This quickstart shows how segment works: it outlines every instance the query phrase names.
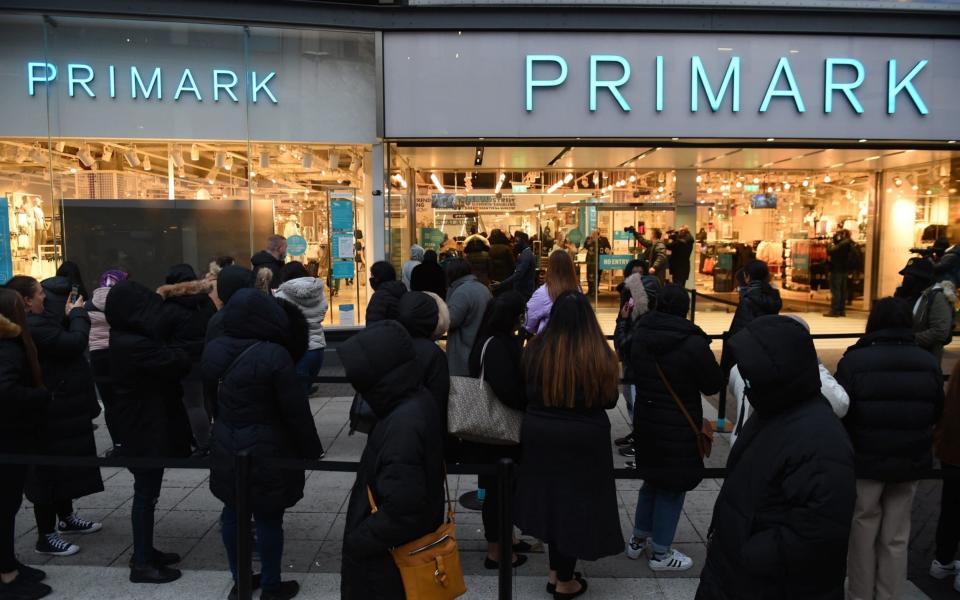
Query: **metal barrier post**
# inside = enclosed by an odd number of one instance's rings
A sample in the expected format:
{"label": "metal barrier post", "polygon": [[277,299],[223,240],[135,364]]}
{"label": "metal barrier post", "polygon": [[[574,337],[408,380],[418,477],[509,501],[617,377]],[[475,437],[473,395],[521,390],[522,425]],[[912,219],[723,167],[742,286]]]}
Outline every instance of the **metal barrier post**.
{"label": "metal barrier post", "polygon": [[513,531],[512,509],[513,493],[513,477],[514,463],[509,457],[499,460],[498,469],[499,517],[499,600],[512,600],[512,565],[513,553],[512,549]]}
{"label": "metal barrier post", "polygon": [[237,524],[236,531],[237,538],[236,543],[237,553],[236,557],[237,589],[239,600],[252,600],[252,570],[251,529],[250,525],[251,519],[250,496],[249,492],[252,458],[248,452],[242,452],[235,457],[236,513]]}
{"label": "metal barrier post", "polygon": [[690,313],[690,317],[691,323],[695,323],[696,311],[698,291],[695,288],[690,290],[691,294]]}
{"label": "metal barrier post", "polygon": [[[722,382],[718,397],[718,407],[717,405],[718,414],[716,424],[716,430],[719,432],[726,432],[726,418],[725,420],[727,388],[729,376],[728,368],[721,363],[722,370]],[[721,361],[723,363],[724,352],[727,339],[729,332],[725,331],[722,335],[721,340],[722,340]]]}

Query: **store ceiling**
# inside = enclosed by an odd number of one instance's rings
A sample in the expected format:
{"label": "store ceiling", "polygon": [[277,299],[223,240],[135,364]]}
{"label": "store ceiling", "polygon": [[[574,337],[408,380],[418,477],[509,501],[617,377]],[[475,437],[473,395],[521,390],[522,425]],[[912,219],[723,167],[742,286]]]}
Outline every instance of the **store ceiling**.
{"label": "store ceiling", "polygon": [[476,146],[463,147],[402,147],[394,149],[405,163],[416,169],[461,170],[500,169],[518,170],[555,168],[586,169],[642,168],[647,169],[681,169],[685,168],[755,170],[767,169],[786,170],[830,170],[843,171],[888,170],[940,160],[960,157],[960,152],[920,150],[836,149],[758,148],[620,147],[573,147],[566,151],[564,146],[526,147],[483,147],[483,164],[475,166]]}

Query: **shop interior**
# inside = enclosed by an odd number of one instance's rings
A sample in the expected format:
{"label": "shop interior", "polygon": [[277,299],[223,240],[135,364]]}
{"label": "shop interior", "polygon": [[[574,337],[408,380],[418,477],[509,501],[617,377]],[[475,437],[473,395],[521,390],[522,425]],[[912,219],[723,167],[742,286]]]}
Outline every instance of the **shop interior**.
{"label": "shop interior", "polygon": [[287,260],[300,261],[326,279],[331,308],[326,321],[331,324],[349,324],[360,319],[367,300],[365,230],[370,216],[366,200],[369,175],[364,160],[369,148],[345,145],[153,140],[0,139],[0,199],[6,199],[13,272],[41,278],[52,276],[63,259],[77,261],[87,282],[95,282],[100,272],[110,267],[123,267],[146,285],[161,285],[168,267],[179,262],[189,262],[202,278],[212,261],[225,255],[248,267],[251,254],[263,248],[266,238],[275,232],[289,238]]}
{"label": "shop interior", "polygon": [[[679,146],[671,139],[672,146],[628,148],[564,146],[540,147],[516,146],[431,146],[424,143],[398,143],[390,146],[390,238],[404,259],[410,242],[446,251],[457,249],[472,231],[524,231],[532,237],[541,260],[553,249],[573,244],[583,290],[589,292],[600,314],[613,313],[618,306],[617,284],[622,280],[622,265],[643,250],[626,227],[631,225],[646,233],[657,227],[668,234],[684,223],[696,239],[687,288],[695,286],[699,293],[727,300],[737,300],[736,272],[753,257],[765,260],[790,312],[822,312],[830,306],[828,244],[840,227],[848,231],[855,245],[848,265],[849,311],[868,311],[872,289],[877,296],[890,295],[901,280],[897,273],[911,256],[910,248],[931,245],[938,236],[960,243],[959,161],[957,153],[930,150],[851,148],[845,149],[714,147]],[[585,238],[599,229],[602,256],[597,261],[588,251]],[[697,310],[727,310],[726,306],[702,301]]]}

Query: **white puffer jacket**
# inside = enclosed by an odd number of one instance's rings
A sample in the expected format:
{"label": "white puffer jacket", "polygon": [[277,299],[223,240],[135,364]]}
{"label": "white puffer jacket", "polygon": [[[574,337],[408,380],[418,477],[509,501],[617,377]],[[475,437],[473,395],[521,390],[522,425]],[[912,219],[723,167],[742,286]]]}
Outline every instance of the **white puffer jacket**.
{"label": "white puffer jacket", "polygon": [[309,325],[310,330],[309,349],[312,350],[326,347],[324,331],[322,324],[328,308],[328,301],[324,293],[324,285],[321,279],[310,277],[303,277],[290,280],[282,284],[276,292],[276,296],[296,304],[304,315]]}

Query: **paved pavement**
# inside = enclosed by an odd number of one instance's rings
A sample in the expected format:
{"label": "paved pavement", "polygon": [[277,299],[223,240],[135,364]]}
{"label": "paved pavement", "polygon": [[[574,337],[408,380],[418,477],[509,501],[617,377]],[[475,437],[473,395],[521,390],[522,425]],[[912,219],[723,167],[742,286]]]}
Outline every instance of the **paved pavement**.
{"label": "paved pavement", "polygon": [[[132,498],[132,478],[126,470],[107,468],[102,470],[107,491],[75,502],[82,517],[103,521],[103,532],[77,539],[83,550],[75,556],[63,558],[40,557],[33,552],[36,534],[32,509],[25,504],[17,520],[17,548],[23,561],[47,568],[56,598],[86,599],[123,598],[198,600],[225,598],[230,584],[217,518],[222,505],[209,492],[206,470],[167,470],[158,508],[156,532],[158,548],[183,554],[184,579],[168,586],[135,586],[128,583],[125,566],[131,554],[130,513]],[[308,474],[304,499],[285,515],[286,539],[283,566],[286,576],[298,579],[304,586],[303,598],[338,598],[340,559],[346,500],[353,480],[353,474],[314,472]],[[707,480],[687,496],[676,539],[676,546],[696,561],[693,570],[677,575],[652,573],[643,561],[632,561],[621,555],[577,566],[592,583],[589,597],[616,599],[640,598],[663,599],[693,598],[705,554],[704,540],[721,481]],[[346,426],[350,402],[349,385],[324,386],[320,395],[310,401],[328,460],[357,461],[365,441],[364,435],[348,436]],[[466,598],[487,599],[495,597],[496,577],[482,566],[485,550],[480,513],[458,508],[457,531],[470,590]],[[515,598],[542,598],[547,566],[546,556],[536,551],[525,566],[516,571]],[[618,481],[620,519],[624,536],[630,536],[639,481]],[[920,501],[914,522],[922,521],[914,537],[927,545],[931,527],[929,502]],[[726,436],[719,436],[707,466],[724,466],[729,449]],[[450,489],[456,496],[476,488],[475,476],[450,476]],[[625,435],[629,427],[623,401],[611,415],[615,436]],[[105,449],[109,442],[103,422],[97,432],[98,448]],[[906,598],[926,598],[912,584]],[[910,559],[921,565],[927,546]],[[705,415],[716,415],[713,405],[705,402]],[[618,467],[626,460],[617,455]],[[918,581],[927,583],[921,572]]]}

